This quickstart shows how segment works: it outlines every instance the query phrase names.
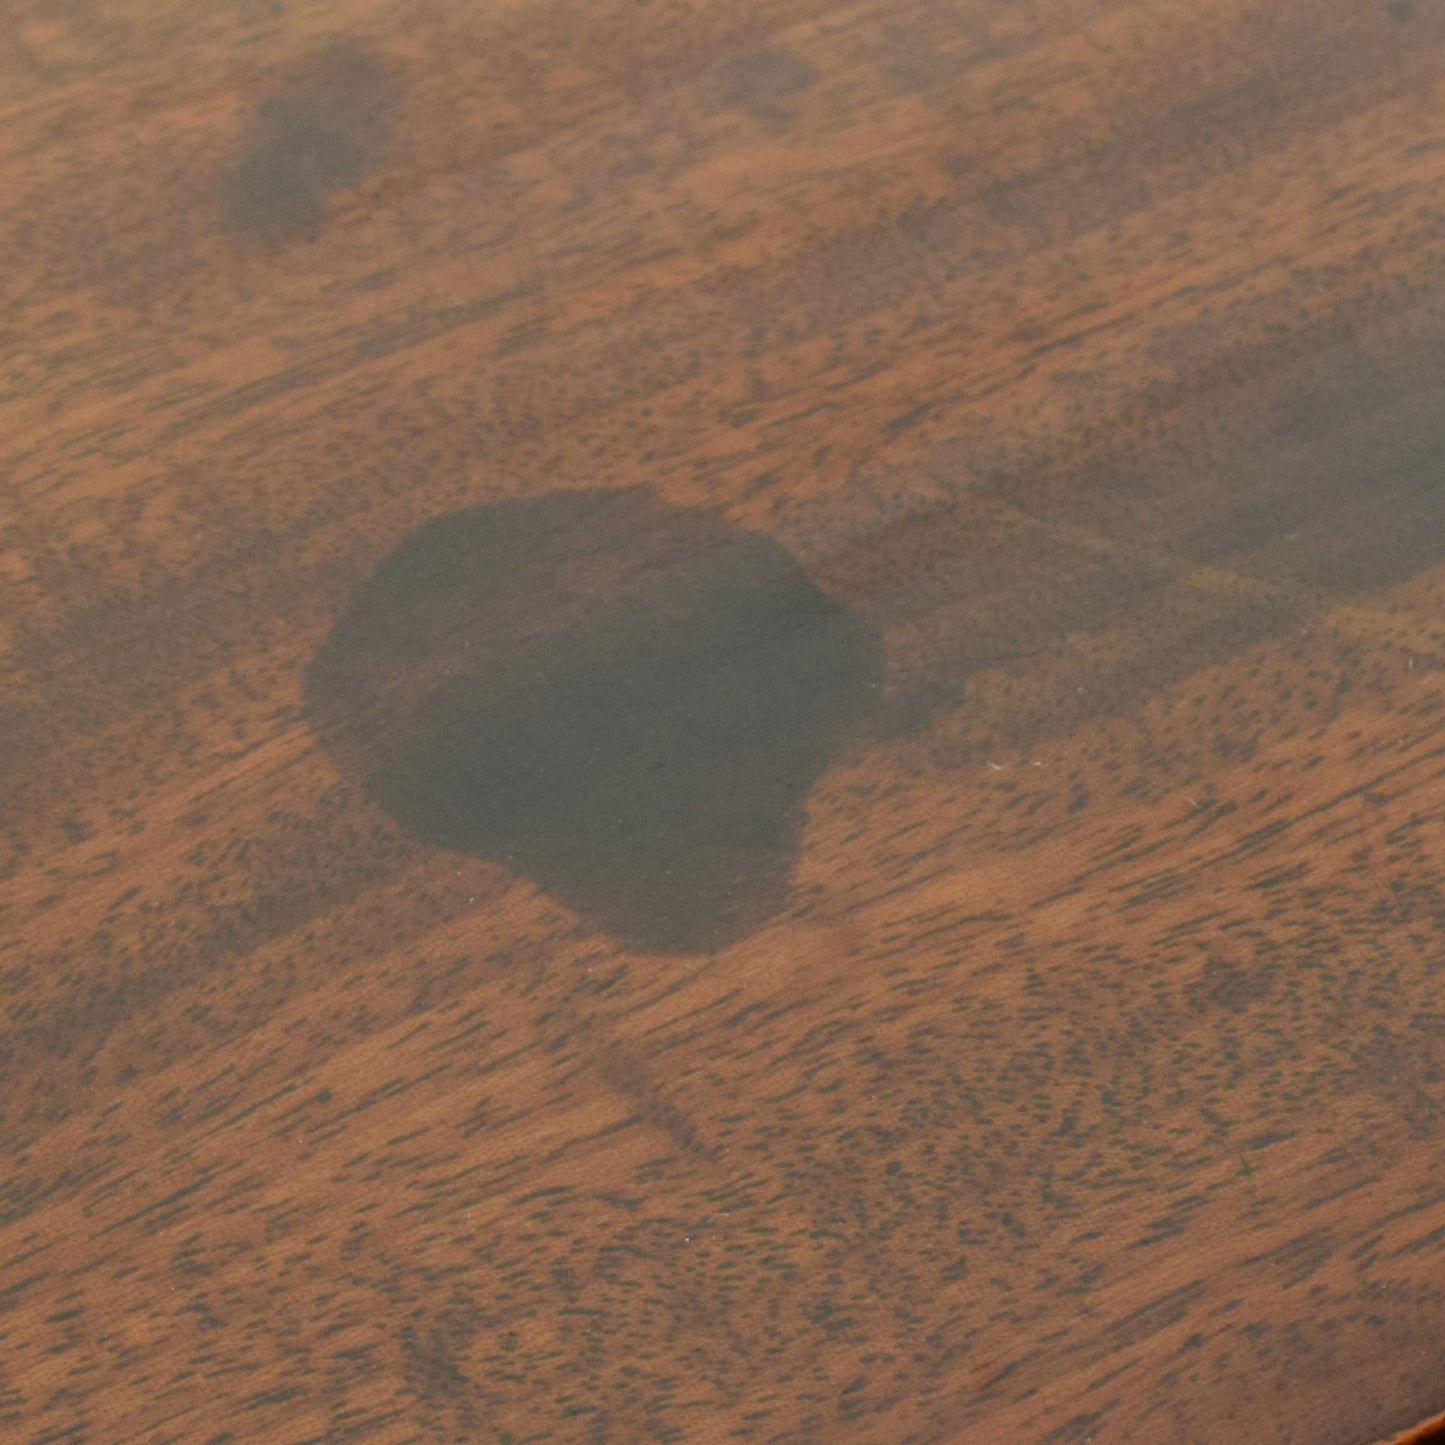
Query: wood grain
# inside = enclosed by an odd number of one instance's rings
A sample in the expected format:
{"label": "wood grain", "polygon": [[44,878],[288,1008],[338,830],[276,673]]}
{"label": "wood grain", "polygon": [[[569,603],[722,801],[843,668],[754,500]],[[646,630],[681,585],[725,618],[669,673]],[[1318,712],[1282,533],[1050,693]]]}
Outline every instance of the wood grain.
{"label": "wood grain", "polygon": [[[0,18],[0,357],[0,820],[0,1232],[0,1418],[7,1441],[148,1442],[1250,1442],[1367,1445],[1441,1409],[1445,1373],[1445,13],[1431,0],[908,0],[840,6],[829,0],[497,0],[482,7],[368,0],[15,0]],[[419,525],[456,510],[585,489],[640,488],[786,546],[814,583],[882,638],[887,680],[872,719],[813,789],[784,896],[744,936],[700,953],[632,948],[496,861],[427,846],[373,805],[304,715],[305,672],[358,588]]]}

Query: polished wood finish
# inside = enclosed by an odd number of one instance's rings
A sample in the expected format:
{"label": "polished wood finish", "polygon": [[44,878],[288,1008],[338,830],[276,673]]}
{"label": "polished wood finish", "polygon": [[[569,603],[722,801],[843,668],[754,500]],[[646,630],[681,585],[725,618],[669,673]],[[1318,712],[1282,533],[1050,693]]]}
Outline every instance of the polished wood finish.
{"label": "polished wood finish", "polygon": [[[1248,1442],[1365,1445],[1439,1409],[1445,1396],[1445,230],[1445,12],[1428,0],[903,0],[841,7],[823,0],[51,4],[17,0],[0,20],[3,344],[0,1049],[0,1426],[11,1441]],[[419,523],[459,508],[564,489],[640,487],[776,539],[883,640],[887,685],[871,722],[814,789],[785,907],[715,951],[631,949],[493,862],[425,847],[369,804],[302,715],[305,669],[360,584]]]}

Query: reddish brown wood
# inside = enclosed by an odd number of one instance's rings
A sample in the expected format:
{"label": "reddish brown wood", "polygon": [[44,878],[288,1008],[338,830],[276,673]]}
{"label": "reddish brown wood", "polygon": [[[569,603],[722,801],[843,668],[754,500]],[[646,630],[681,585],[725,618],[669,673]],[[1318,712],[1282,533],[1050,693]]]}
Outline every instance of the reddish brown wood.
{"label": "reddish brown wood", "polygon": [[[842,7],[822,0],[50,4],[17,0],[0,20],[0,437],[0,1434],[15,1441],[338,1441],[1207,1442],[1356,1445],[1409,1429],[1445,1396],[1445,691],[1445,14],[1425,0],[905,0]],[[786,545],[819,588],[882,639],[887,673],[877,710],[812,791],[791,872],[725,947],[661,954],[630,946],[496,862],[427,847],[372,805],[304,714],[306,668],[365,578],[421,523],[454,510],[568,490],[636,488]]]}

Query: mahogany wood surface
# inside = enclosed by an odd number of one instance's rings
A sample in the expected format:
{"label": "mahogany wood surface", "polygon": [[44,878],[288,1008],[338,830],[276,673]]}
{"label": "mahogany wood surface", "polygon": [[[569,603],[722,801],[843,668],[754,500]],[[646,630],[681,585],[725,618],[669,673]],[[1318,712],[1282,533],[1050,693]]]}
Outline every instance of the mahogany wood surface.
{"label": "mahogany wood surface", "polygon": [[[528,1442],[1238,1442],[1368,1445],[1441,1410],[1445,1394],[1445,9],[1435,0],[230,0],[11,0],[0,12],[0,997],[0,1439],[29,1444]],[[318,709],[326,641],[394,551],[435,518],[528,519],[586,492],[618,523],[606,545],[580,523],[471,612],[439,612],[454,646],[553,646],[587,652],[590,587],[620,597],[683,537],[827,599],[870,705],[789,774],[807,806],[709,833],[742,773],[709,784],[707,817],[638,847],[656,874],[675,844],[690,870],[665,921],[613,856],[608,886],[552,884],[606,853],[605,830],[564,859],[440,844],[380,805],[346,700],[372,685],[402,747],[416,700],[371,662]],[[549,744],[524,710],[491,719],[544,772]],[[556,694],[611,707],[607,669]]]}

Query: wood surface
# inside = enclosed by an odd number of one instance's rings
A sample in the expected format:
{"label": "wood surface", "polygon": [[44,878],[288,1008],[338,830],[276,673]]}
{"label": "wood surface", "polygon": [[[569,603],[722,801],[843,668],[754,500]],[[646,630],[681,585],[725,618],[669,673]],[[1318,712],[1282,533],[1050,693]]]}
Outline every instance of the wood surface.
{"label": "wood surface", "polygon": [[[0,1438],[17,1442],[848,1442],[1238,1442],[1368,1445],[1445,1406],[1445,10],[1434,0],[484,0],[10,0],[0,15],[0,827]],[[367,578],[420,525],[464,508],[627,488],[778,546],[883,649],[879,698],[822,769],[758,905],[721,940],[656,947],[488,856],[434,846],[380,808],[307,702],[308,669]]]}

